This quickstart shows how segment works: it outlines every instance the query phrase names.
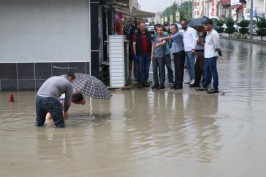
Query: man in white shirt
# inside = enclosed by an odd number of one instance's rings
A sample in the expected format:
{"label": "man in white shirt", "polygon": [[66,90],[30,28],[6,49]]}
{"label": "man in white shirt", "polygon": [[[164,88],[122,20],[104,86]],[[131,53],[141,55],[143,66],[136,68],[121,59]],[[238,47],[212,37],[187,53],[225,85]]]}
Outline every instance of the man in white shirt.
{"label": "man in white shirt", "polygon": [[186,63],[188,67],[190,80],[190,85],[193,85],[195,80],[195,71],[194,67],[195,63],[195,47],[197,43],[197,34],[196,30],[188,26],[186,20],[182,20],[180,23],[183,29],[184,29],[183,38],[184,47],[186,59]]}
{"label": "man in white shirt", "polygon": [[218,88],[219,84],[218,77],[217,66],[218,52],[220,56],[221,54],[220,43],[220,39],[219,35],[216,30],[213,29],[213,21],[211,19],[205,20],[204,27],[207,32],[207,34],[204,47],[204,58],[205,56],[204,63],[204,77],[202,85],[198,90],[201,91],[207,90],[209,73],[211,73],[208,71],[211,71],[213,82],[213,87],[206,92],[211,93],[217,93],[219,92]]}

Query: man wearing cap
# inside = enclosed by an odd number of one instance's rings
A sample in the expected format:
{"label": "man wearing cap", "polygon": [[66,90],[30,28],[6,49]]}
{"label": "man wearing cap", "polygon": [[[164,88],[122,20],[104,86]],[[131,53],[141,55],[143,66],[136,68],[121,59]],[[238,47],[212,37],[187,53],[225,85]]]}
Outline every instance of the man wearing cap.
{"label": "man wearing cap", "polygon": [[[204,23],[204,27],[207,32],[207,35],[205,40],[204,51],[204,58],[205,56],[204,63],[204,77],[202,85],[199,89],[196,90],[204,91],[204,90],[211,94],[212,93],[217,93],[219,92],[218,87],[219,83],[218,79],[217,64],[218,55],[221,55],[220,43],[220,39],[219,35],[216,30],[213,29],[213,22],[211,19],[207,19]],[[208,90],[207,91],[209,73],[211,72],[213,81],[213,87]]]}

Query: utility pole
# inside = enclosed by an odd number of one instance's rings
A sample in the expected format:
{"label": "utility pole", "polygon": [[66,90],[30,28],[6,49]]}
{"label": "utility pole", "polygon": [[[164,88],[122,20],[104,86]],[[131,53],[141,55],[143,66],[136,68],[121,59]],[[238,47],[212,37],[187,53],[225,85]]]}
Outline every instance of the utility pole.
{"label": "utility pole", "polygon": [[250,39],[253,39],[253,0],[250,0]]}
{"label": "utility pole", "polygon": [[266,0],[264,0],[264,15],[266,15]]}

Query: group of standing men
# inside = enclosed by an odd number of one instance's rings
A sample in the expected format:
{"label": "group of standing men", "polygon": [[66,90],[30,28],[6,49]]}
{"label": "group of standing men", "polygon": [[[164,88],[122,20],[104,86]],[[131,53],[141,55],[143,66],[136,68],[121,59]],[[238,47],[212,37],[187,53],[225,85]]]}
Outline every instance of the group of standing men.
{"label": "group of standing men", "polygon": [[[196,30],[188,26],[186,20],[181,20],[181,25],[185,32],[179,33],[177,24],[171,24],[170,29],[171,35],[164,31],[164,27],[161,25],[156,25],[154,36],[148,30],[147,32],[145,23],[138,21],[134,31],[131,31],[131,43],[130,47],[131,51],[131,62],[134,58],[135,68],[135,77],[138,81],[138,88],[146,87],[150,87],[148,81],[150,64],[152,60],[154,84],[153,84],[152,89],[165,89],[165,66],[167,66],[169,83],[173,83],[172,89],[183,89],[184,68],[186,67],[188,70],[190,80],[184,83],[190,84],[190,87],[198,87],[196,91],[206,91],[209,93],[218,93],[218,74],[216,64],[218,57],[218,53],[221,53],[219,35],[213,28],[213,21],[209,19],[204,22],[202,29],[206,33],[199,31],[198,36]],[[173,77],[173,73],[171,66],[170,47],[173,54],[174,67],[175,67],[174,80]],[[213,79],[213,86],[207,90],[207,88],[211,81]],[[196,47],[201,45],[203,50],[199,52]],[[131,63],[130,74],[133,67]],[[196,74],[196,80],[194,79]]]}

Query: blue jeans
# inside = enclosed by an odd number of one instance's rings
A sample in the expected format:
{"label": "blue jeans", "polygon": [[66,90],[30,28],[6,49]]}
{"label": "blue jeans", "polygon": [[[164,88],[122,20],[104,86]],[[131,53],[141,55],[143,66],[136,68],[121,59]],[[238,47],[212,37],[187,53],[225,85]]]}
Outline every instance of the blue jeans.
{"label": "blue jeans", "polygon": [[148,81],[149,73],[149,69],[151,60],[150,55],[149,53],[144,53],[146,54],[138,55],[138,82],[140,83],[144,83]]}
{"label": "blue jeans", "polygon": [[217,68],[217,61],[218,57],[213,57],[211,58],[205,58],[204,61],[204,74],[203,87],[207,87],[209,83],[209,78],[208,80],[209,74],[210,72],[212,75],[213,83],[213,87],[216,89],[218,89],[219,84]]}
{"label": "blue jeans", "polygon": [[[153,71],[154,85],[158,86],[160,83],[160,85],[164,85],[165,77],[165,57],[157,57],[159,58],[154,58],[153,63],[152,61]],[[158,67],[159,69],[159,81],[158,78]]]}
{"label": "blue jeans", "polygon": [[194,67],[195,63],[195,55],[191,53],[193,52],[191,51],[186,51],[185,54],[186,58],[186,62],[184,63],[186,63],[188,67],[190,80],[196,79],[195,78],[195,71]]}
{"label": "blue jeans", "polygon": [[56,127],[63,128],[65,127],[64,123],[64,119],[62,111],[62,106],[60,102],[56,99],[49,97],[45,97],[37,96],[36,99],[36,112],[37,116],[36,121],[36,126],[43,126],[45,121],[46,115],[49,112],[51,115],[53,119],[54,123]]}
{"label": "blue jeans", "polygon": [[166,54],[168,55],[165,55],[165,59],[166,63],[165,63],[167,70],[168,79],[170,83],[173,83],[173,71],[171,65],[171,59],[170,54]]}

